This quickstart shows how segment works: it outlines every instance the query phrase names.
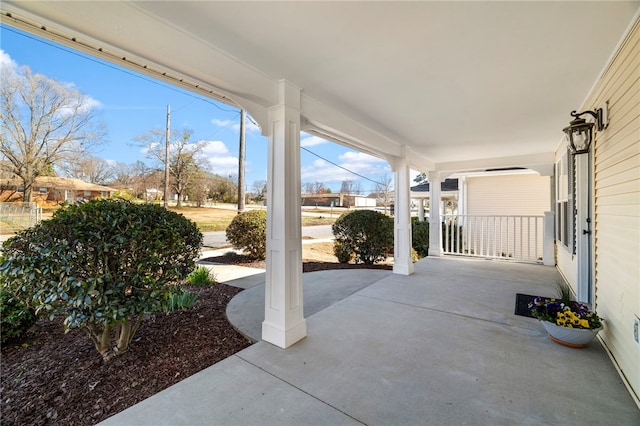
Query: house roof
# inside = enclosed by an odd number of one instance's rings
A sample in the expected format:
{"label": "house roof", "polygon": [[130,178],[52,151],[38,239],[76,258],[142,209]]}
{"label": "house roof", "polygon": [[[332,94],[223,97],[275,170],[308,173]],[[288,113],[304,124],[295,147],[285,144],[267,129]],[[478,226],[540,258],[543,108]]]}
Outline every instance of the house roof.
{"label": "house roof", "polygon": [[[454,178],[449,178],[441,183],[441,191],[444,192],[458,191],[458,179]],[[430,188],[429,182],[424,182],[420,184],[410,188],[412,192],[429,192]]]}
{"label": "house roof", "polygon": [[123,66],[246,109],[264,129],[269,108],[279,103],[279,85],[283,79],[301,89],[301,129],[392,161],[406,157],[417,170],[459,171],[480,168],[547,165],[553,163],[553,153],[563,139],[562,129],[570,120],[569,111],[598,106],[581,105],[639,11],[639,1],[601,2],[219,2],[178,1],[64,2],[6,0],[1,3],[2,22],[65,44]]}
{"label": "house roof", "polygon": [[[115,189],[105,186],[89,183],[78,179],[55,177],[37,177],[35,181],[34,187],[43,187],[61,190],[91,191],[102,192],[115,192]],[[8,185],[17,186],[21,186],[23,182],[17,179],[3,181]]]}

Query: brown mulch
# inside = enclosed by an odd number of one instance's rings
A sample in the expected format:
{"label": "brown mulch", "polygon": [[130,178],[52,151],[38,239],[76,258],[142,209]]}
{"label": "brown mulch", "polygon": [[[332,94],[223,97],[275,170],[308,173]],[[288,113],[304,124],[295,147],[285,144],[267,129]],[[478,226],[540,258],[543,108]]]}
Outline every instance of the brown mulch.
{"label": "brown mulch", "polygon": [[[128,352],[105,364],[84,331],[76,329],[64,335],[61,319],[43,319],[30,329],[22,340],[1,347],[0,408],[2,425],[93,425],[240,351],[252,344],[228,323],[225,312],[228,301],[242,290],[223,284],[217,284],[209,287],[190,287],[189,291],[201,293],[192,309],[168,314],[159,313],[147,318],[136,334]],[[327,262],[304,261],[303,272],[333,269],[373,268],[378,269],[391,269],[390,265],[358,265]],[[228,255],[204,259],[213,262],[264,268],[264,262],[253,262],[242,255]]]}
{"label": "brown mulch", "polygon": [[[391,270],[393,265],[385,264],[366,265],[364,264],[348,264],[333,262],[321,262],[307,259],[303,259],[303,272],[311,272],[324,270],[347,269],[376,269]],[[266,265],[265,261],[253,260],[243,255],[232,252],[230,252],[220,256],[211,257],[201,260],[209,262],[227,264],[231,264],[248,267],[260,268],[264,269]]]}
{"label": "brown mulch", "polygon": [[3,425],[93,425],[143,400],[209,366],[249,346],[251,343],[228,323],[225,313],[227,302],[242,290],[222,284],[189,289],[201,294],[191,310],[174,312],[170,314],[159,313],[145,320],[136,334],[128,352],[105,364],[84,331],[76,330],[64,334],[61,320],[41,319],[20,342],[3,345],[1,353],[1,421]]}

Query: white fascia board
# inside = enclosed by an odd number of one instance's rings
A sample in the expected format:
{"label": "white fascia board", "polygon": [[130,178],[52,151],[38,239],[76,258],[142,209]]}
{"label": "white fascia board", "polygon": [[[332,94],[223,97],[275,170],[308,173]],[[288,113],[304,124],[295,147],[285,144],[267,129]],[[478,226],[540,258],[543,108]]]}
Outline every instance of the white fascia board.
{"label": "white fascia board", "polygon": [[445,162],[436,164],[436,171],[451,174],[461,172],[466,172],[483,171],[487,169],[499,168],[520,167],[528,168],[536,171],[542,175],[551,175],[553,171],[554,159],[554,152],[546,152],[544,153],[528,154],[524,155],[504,157],[488,158],[455,162]]}

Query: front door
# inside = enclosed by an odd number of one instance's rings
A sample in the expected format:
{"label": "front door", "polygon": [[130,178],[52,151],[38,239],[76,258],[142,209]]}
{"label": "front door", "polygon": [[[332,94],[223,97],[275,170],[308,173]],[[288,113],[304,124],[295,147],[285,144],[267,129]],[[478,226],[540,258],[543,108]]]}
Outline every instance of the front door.
{"label": "front door", "polygon": [[593,205],[592,201],[593,197],[592,166],[592,154],[588,153],[574,155],[575,163],[575,203],[576,219],[575,223],[576,249],[577,273],[577,299],[582,302],[593,303],[594,294],[593,281],[593,236],[592,232],[593,226]]}

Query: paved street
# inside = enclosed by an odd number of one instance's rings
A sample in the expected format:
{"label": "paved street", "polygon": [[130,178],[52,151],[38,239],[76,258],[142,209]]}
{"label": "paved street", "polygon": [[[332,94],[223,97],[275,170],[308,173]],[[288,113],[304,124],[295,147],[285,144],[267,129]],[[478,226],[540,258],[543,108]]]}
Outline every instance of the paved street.
{"label": "paved street", "polygon": [[[227,242],[225,231],[203,232],[204,239],[203,242],[203,247],[212,248],[217,248],[231,245]],[[309,226],[301,228],[303,237],[317,239],[332,238],[333,236],[331,229],[331,225],[320,225],[316,226]]]}

